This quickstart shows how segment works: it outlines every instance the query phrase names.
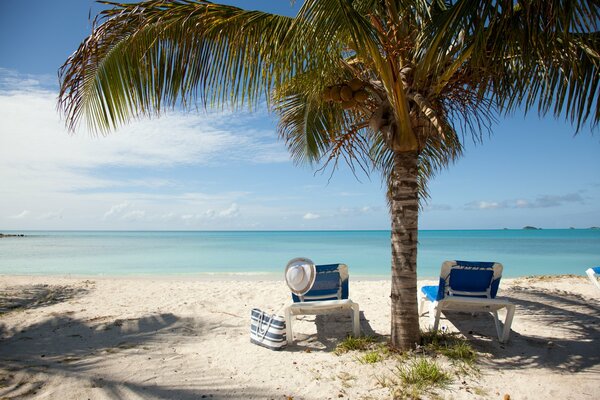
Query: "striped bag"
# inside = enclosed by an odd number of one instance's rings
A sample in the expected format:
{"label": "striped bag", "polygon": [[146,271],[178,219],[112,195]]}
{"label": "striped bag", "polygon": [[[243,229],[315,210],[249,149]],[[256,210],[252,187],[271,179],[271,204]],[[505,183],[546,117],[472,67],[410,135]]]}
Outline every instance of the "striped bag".
{"label": "striped bag", "polygon": [[287,343],[286,336],[286,326],[284,317],[273,314],[271,315],[264,312],[257,308],[251,310],[250,342],[273,350],[280,350],[285,347]]}

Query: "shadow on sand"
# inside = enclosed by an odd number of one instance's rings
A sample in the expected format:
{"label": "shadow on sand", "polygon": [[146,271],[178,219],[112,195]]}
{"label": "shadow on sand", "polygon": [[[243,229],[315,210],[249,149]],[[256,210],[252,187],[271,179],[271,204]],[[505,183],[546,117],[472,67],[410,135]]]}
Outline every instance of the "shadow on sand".
{"label": "shadow on sand", "polygon": [[[306,334],[294,332],[296,340],[286,348],[289,351],[306,351],[304,350],[329,352],[333,351],[340,342],[347,337],[352,334],[352,320],[349,313],[336,313],[317,315],[296,316],[295,318],[302,320],[313,321],[316,326],[316,334]],[[377,340],[382,340],[383,336],[374,331],[362,311],[360,311],[360,321],[361,335],[374,337]]]}
{"label": "shadow on sand", "polygon": [[521,332],[512,330],[510,340],[505,346],[497,341],[492,315],[482,313],[475,316],[466,313],[448,312],[444,315],[460,332],[464,334],[479,351],[492,354],[481,361],[491,366],[500,365],[504,368],[542,367],[572,372],[591,369],[600,371],[600,301],[565,292],[556,293],[546,290],[522,287],[514,287],[503,293],[516,304],[514,328],[520,317],[537,323],[536,328]]}
{"label": "shadow on sand", "polygon": [[[141,318],[117,319],[109,316],[86,319],[71,318],[72,312],[58,314],[54,313],[44,320],[25,326],[8,326],[0,321],[0,399],[35,397],[37,392],[43,389],[52,396],[53,386],[66,381],[79,381],[78,388],[86,388],[89,397],[113,398],[175,399],[274,398],[279,396],[266,392],[264,388],[244,386],[237,391],[235,382],[221,377],[197,375],[188,380],[178,378],[175,371],[166,371],[161,361],[169,347],[182,340],[191,342],[208,330],[198,319],[182,318],[170,313],[152,314]],[[5,301],[28,308],[40,307],[69,299],[75,295],[84,295],[85,291],[63,288],[60,295],[52,296],[52,301],[41,301],[33,299],[48,298],[46,289],[38,286],[27,288],[14,299],[5,294]],[[156,360],[155,365],[144,363],[145,375],[153,375],[156,379],[142,380],[136,377],[136,373],[143,366],[134,364],[139,358]],[[106,372],[101,368],[108,362],[122,370]],[[72,393],[74,399],[83,394]]]}
{"label": "shadow on sand", "polygon": [[5,288],[0,291],[0,316],[5,313],[21,309],[30,309],[47,306],[73,299],[83,296],[91,290],[87,287],[58,286],[52,285],[40,284],[34,285],[14,286]]}

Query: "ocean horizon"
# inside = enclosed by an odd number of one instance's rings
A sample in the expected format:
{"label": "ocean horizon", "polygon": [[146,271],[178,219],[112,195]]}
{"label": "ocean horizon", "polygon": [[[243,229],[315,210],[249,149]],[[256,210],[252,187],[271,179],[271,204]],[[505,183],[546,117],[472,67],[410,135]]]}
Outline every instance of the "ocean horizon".
{"label": "ocean horizon", "polygon": [[[390,278],[390,230],[249,231],[13,231],[1,231],[5,234],[24,234],[24,237],[5,237],[0,240],[0,275],[79,275],[83,276],[172,275],[214,275],[280,277],[288,260],[295,257],[308,257],[318,264],[336,263],[340,262],[349,265],[351,276],[366,278]],[[600,229],[496,229],[492,230],[420,230],[417,267],[418,278],[424,279],[438,276],[441,263],[446,260],[496,261],[504,264],[504,277],[515,277],[533,275],[582,274],[586,268],[600,264]]]}

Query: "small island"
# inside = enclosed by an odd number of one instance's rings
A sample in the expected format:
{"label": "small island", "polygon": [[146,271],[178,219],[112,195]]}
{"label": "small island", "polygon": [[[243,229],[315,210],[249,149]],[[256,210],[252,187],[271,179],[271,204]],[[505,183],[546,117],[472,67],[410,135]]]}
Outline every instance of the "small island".
{"label": "small island", "polygon": [[23,234],[6,234],[0,233],[0,238],[13,237],[25,237],[25,235]]}
{"label": "small island", "polygon": [[521,229],[526,230],[542,230],[542,228],[538,228],[533,226],[526,226]]}

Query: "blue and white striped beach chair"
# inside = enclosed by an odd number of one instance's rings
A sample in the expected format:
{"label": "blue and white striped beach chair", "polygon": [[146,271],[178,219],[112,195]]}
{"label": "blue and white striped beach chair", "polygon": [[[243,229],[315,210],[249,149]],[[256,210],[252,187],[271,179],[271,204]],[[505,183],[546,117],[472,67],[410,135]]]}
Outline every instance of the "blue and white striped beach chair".
{"label": "blue and white striped beach chair", "polygon": [[[442,265],[438,286],[425,286],[420,289],[420,314],[423,314],[425,302],[429,301],[429,317],[434,330],[438,329],[440,315],[443,310],[452,310],[472,312],[489,312],[493,315],[499,340],[503,342],[508,341],[512,322],[514,316],[515,306],[507,300],[496,298],[503,269],[500,263],[489,262],[445,261]],[[498,310],[506,307],[506,315],[503,330],[498,317]]]}
{"label": "blue and white striped beach chair", "polygon": [[292,297],[293,303],[285,308],[286,326],[286,335],[289,344],[293,341],[292,318],[296,315],[314,315],[345,311],[347,310],[352,311],[353,332],[355,337],[360,336],[359,305],[349,299],[349,278],[347,265],[343,264],[330,264],[328,265],[316,265],[316,275],[314,283],[309,291],[302,296],[297,295],[292,293]]}
{"label": "blue and white striped beach chair", "polygon": [[586,273],[589,278],[594,285],[600,289],[600,266],[595,266],[597,267],[593,267],[586,270]]}

